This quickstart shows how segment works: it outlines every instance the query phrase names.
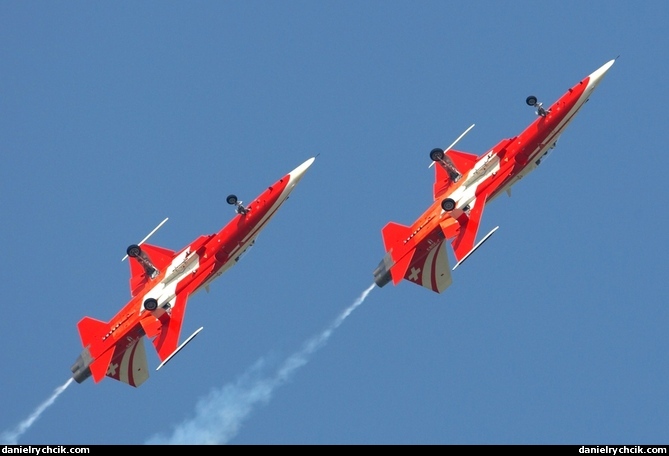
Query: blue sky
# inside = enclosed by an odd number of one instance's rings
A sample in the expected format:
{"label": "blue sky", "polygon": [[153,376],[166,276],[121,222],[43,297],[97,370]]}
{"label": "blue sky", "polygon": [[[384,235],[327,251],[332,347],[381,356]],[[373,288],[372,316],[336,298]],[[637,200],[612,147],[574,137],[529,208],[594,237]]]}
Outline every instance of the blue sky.
{"label": "blue sky", "polygon": [[[311,156],[319,156],[288,201],[239,264],[189,301],[183,335],[205,326],[196,339],[137,390],[109,379],[70,385],[16,438],[19,444],[130,444],[175,442],[257,444],[666,444],[669,426],[667,268],[667,128],[669,37],[666,32],[669,5],[664,1],[465,2],[426,1],[0,2],[0,166],[4,291],[0,343],[0,434],[15,431],[70,378],[69,368],[81,350],[75,323],[85,315],[107,321],[129,300],[129,268],[121,256],[166,217],[171,218],[150,241],[176,251],[200,235],[216,232],[235,215],[224,199],[231,192],[248,201]],[[485,209],[480,232],[501,226],[495,235],[453,274],[454,285],[440,295],[409,283],[374,289],[372,272],[384,254],[380,231],[388,221],[410,224],[431,204],[433,177],[428,151],[447,146],[473,122],[476,126],[457,147],[478,154],[522,130],[535,116],[524,100],[531,93],[549,105],[575,83],[617,55],[618,60],[542,166],[515,187],[511,198],[499,197]],[[151,368],[158,366],[157,355],[146,346]]]}

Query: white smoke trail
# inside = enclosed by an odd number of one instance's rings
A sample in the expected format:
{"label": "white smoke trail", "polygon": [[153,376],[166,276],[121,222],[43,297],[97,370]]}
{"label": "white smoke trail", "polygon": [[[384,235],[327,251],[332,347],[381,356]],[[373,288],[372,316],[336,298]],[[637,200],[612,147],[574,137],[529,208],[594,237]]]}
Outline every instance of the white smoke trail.
{"label": "white smoke trail", "polygon": [[302,349],[287,358],[279,367],[274,376],[263,376],[262,372],[266,363],[262,358],[258,361],[234,383],[212,391],[209,395],[199,400],[196,406],[195,417],[184,421],[175,428],[171,436],[154,435],[145,443],[150,444],[224,444],[237,435],[242,423],[259,404],[265,404],[270,400],[274,390],[288,381],[294,372],[309,361],[309,357],[325,344],[332,334],[357,307],[362,304],[375,285],[373,284],[365,290],[355,302],[350,306],[325,330],[319,335],[305,342]]}
{"label": "white smoke trail", "polygon": [[5,444],[16,445],[19,439],[33,424],[49,406],[51,406],[62,392],[70,385],[73,380],[71,377],[65,384],[55,389],[51,397],[37,407],[33,413],[25,420],[18,424],[16,428],[10,431],[4,431],[0,436],[0,443]]}

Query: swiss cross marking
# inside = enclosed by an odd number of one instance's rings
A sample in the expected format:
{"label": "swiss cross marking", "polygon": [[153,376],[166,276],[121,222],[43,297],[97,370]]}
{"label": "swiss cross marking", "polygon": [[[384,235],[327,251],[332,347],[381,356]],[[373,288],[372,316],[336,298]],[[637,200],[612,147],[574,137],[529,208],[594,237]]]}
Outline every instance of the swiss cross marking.
{"label": "swiss cross marking", "polygon": [[110,376],[114,376],[118,367],[118,364],[116,363],[110,363],[106,374]]}

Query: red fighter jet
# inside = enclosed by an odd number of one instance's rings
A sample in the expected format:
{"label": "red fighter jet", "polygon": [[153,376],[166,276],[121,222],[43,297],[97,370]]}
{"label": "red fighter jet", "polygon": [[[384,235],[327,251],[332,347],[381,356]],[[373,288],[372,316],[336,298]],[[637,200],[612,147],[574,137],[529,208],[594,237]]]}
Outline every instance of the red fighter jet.
{"label": "red fighter jet", "polygon": [[396,286],[403,278],[440,294],[453,282],[445,242],[450,241],[457,262],[453,270],[463,262],[500,227],[495,228],[475,244],[480,220],[486,204],[504,192],[509,194],[512,186],[538,166],[545,155],[554,148],[559,137],[615,62],[611,60],[571,88],[549,108],[545,108],[534,95],[526,98],[527,104],[536,108],[538,118],[517,136],[503,140],[487,152],[479,156],[453,149],[455,145],[474,125],[470,127],[445,150],[436,148],[430,152],[431,166],[437,163],[433,190],[434,202],[411,226],[390,222],[382,230],[383,242],[387,253],[373,273],[376,284],[381,287],[392,281]]}
{"label": "red fighter jet", "polygon": [[161,361],[158,370],[201,331],[201,327],[179,345],[180,333],[188,298],[203,288],[208,290],[211,282],[237,263],[244,252],[253,245],[258,235],[288,197],[316,158],[310,158],[267,189],[248,205],[243,205],[234,194],[227,197],[227,202],[235,207],[237,215],[216,234],[200,236],[179,252],[144,243],[167,219],[160,224],[140,243],[129,246],[127,250],[130,266],[130,287],[132,300],[107,323],[85,316],[77,325],[84,349],[71,369],[75,380],[80,383],[91,376],[96,384],[106,376],[136,387],[149,378],[143,336],[151,340]]}

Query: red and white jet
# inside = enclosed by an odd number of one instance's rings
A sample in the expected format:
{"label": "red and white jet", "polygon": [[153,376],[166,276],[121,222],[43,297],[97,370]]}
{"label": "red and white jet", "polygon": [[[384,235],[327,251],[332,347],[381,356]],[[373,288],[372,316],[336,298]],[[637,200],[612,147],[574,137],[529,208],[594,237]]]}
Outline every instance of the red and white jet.
{"label": "red and white jet", "polygon": [[473,126],[469,127],[453,144],[444,150],[437,148],[430,151],[430,157],[436,165],[433,191],[434,203],[410,226],[390,222],[382,230],[383,242],[387,253],[374,272],[375,282],[380,288],[392,281],[396,286],[403,278],[441,294],[453,282],[445,242],[450,241],[457,262],[453,270],[469,257],[472,253],[496,231],[498,226],[476,243],[477,232],[485,205],[503,192],[510,194],[511,187],[538,166],[545,155],[553,148],[566,127],[585,103],[616,60],[611,60],[575,85],[546,110],[533,95],[526,99],[527,104],[536,108],[538,118],[517,136],[503,140],[487,152],[479,156],[453,149],[455,145]]}
{"label": "red and white jet", "polygon": [[77,325],[84,349],[71,369],[75,380],[80,383],[91,375],[96,384],[107,376],[136,387],[142,384],[149,376],[143,340],[143,335],[151,340],[161,361],[160,368],[201,331],[201,327],[179,345],[180,334],[188,298],[203,288],[208,289],[211,282],[237,263],[243,253],[252,246],[260,232],[285,201],[314,161],[315,157],[309,159],[269,187],[248,205],[243,205],[234,194],[227,197],[227,202],[235,206],[237,215],[216,234],[200,236],[179,252],[144,243],[167,219],[160,224],[140,243],[128,247],[127,252],[129,259],[131,276],[130,280],[131,300],[108,323],[85,316]]}

